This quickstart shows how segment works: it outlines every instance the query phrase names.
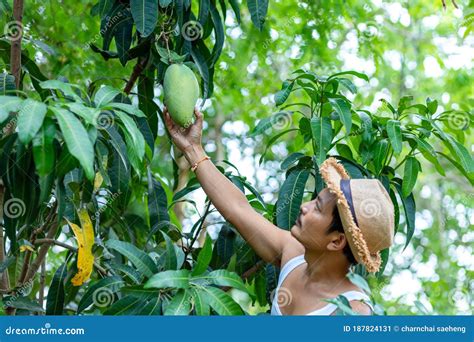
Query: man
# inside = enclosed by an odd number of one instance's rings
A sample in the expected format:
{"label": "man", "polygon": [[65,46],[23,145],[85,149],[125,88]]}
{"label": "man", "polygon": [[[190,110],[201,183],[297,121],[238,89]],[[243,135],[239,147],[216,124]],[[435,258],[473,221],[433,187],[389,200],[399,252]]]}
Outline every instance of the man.
{"label": "man", "polygon": [[243,237],[263,260],[281,267],[280,277],[272,305],[272,315],[330,315],[335,313],[337,307],[324,301],[342,294],[348,299],[353,310],[364,315],[371,314],[372,308],[368,297],[346,277],[352,264],[361,263],[371,272],[378,271],[381,262],[379,251],[391,246],[394,230],[394,209],[388,194],[380,182],[375,179],[359,179],[351,180],[342,166],[333,157],[326,160],[319,170],[328,187],[319,193],[316,199],[301,205],[300,214],[294,226],[288,231],[278,228],[253,209],[242,192],[218,170],[206,155],[201,144],[203,114],[195,110],[196,122],[185,130],[174,123],[165,107],[164,113],[166,125],[176,146],[183,152],[207,195],[216,208],[229,222],[233,224]]}

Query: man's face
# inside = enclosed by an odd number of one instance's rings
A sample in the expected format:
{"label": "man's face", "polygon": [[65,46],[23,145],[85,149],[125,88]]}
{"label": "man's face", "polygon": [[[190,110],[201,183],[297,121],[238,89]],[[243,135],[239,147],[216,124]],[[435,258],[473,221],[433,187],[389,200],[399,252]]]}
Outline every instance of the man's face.
{"label": "man's face", "polygon": [[[328,246],[334,238],[334,234],[327,234],[328,229],[333,220],[333,213],[336,205],[337,197],[326,188],[324,188],[314,200],[302,204],[301,207],[300,214],[295,224],[291,229],[291,233],[307,250],[316,250],[320,251],[327,250]],[[334,232],[338,235],[343,233]]]}

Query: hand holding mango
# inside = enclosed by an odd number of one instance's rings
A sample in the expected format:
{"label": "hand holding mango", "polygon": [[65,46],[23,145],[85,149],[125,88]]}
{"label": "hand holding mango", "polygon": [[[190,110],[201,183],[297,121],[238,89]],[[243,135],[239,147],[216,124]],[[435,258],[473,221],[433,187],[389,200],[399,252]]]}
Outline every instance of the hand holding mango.
{"label": "hand holding mango", "polygon": [[164,102],[173,121],[177,123],[178,125],[186,128],[193,124],[194,120],[194,108],[199,95],[199,84],[192,70],[184,64],[173,64],[168,67],[165,74],[163,83],[164,95]]}

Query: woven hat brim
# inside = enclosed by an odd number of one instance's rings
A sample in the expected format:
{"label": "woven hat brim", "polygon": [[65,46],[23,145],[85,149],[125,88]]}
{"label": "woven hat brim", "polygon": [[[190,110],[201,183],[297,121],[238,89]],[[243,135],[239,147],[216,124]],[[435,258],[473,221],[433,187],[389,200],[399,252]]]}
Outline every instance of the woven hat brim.
{"label": "woven hat brim", "polygon": [[349,204],[340,187],[340,179],[350,179],[350,177],[342,165],[335,158],[331,157],[324,161],[320,167],[320,173],[330,192],[336,195],[337,199],[337,204],[338,210],[349,245],[354,256],[357,261],[365,266],[368,272],[376,272],[380,269],[381,261],[381,257],[379,251],[374,253],[370,253],[367,243],[360,228],[356,224],[350,209]]}

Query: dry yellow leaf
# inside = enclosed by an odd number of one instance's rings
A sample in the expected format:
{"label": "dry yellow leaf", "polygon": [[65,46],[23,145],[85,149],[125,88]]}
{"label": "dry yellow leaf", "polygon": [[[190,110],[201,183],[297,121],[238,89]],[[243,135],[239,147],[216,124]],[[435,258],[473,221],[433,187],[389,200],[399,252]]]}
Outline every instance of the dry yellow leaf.
{"label": "dry yellow leaf", "polygon": [[19,248],[20,252],[26,252],[24,251],[28,250],[32,252],[34,252],[34,248],[32,246],[26,245],[21,245]]}
{"label": "dry yellow leaf", "polygon": [[93,269],[94,257],[92,252],[92,248],[94,241],[94,232],[92,222],[86,209],[79,209],[78,214],[82,228],[68,220],[69,225],[73,231],[78,243],[78,256],[77,267],[78,271],[71,281],[74,286],[79,286],[89,279]]}

